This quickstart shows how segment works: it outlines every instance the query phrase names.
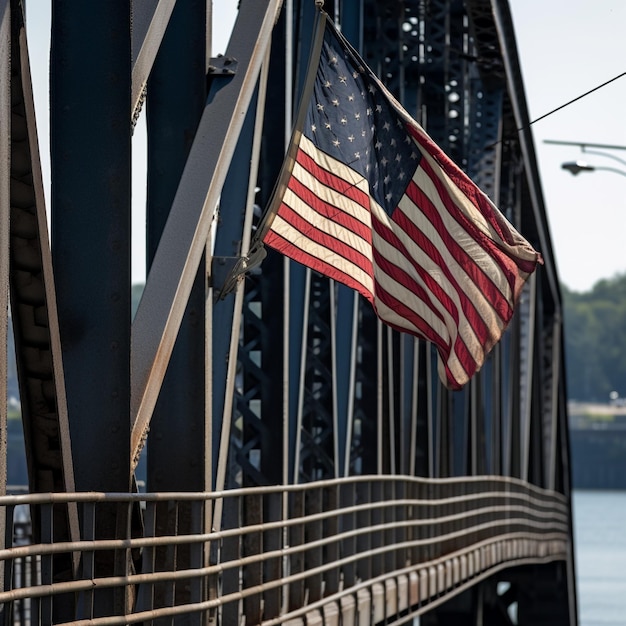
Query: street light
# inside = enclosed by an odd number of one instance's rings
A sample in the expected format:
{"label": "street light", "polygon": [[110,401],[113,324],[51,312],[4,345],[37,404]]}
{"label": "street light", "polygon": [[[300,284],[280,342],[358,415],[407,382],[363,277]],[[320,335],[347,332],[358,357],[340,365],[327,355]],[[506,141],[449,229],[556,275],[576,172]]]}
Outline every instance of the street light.
{"label": "street light", "polygon": [[[593,149],[598,148],[614,150],[626,150],[626,146],[575,142],[548,140],[544,140],[544,143],[550,144],[563,145],[578,146],[584,154],[590,154],[609,158],[615,160],[626,167],[626,160],[619,158],[613,154]],[[573,175],[577,175],[581,172],[607,171],[626,176],[626,171],[616,168],[592,165],[583,160],[576,160],[562,163],[561,167],[569,172]]]}
{"label": "street light", "polygon": [[568,171],[573,175],[577,175],[581,172],[591,172],[600,170],[603,171],[608,171],[619,174],[626,177],[626,171],[615,168],[591,165],[585,161],[578,160],[576,161],[571,161],[562,163],[561,168]]}

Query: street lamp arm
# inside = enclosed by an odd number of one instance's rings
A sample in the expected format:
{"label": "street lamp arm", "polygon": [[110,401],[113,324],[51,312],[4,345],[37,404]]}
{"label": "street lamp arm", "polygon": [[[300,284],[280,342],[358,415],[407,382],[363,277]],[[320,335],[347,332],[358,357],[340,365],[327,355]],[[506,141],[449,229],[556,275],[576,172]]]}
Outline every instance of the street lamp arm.
{"label": "street lamp arm", "polygon": [[597,170],[607,171],[622,175],[622,176],[626,176],[626,171],[621,170],[617,168],[600,166],[594,166],[594,169]]}
{"label": "street lamp arm", "polygon": [[548,144],[554,145],[575,146],[580,147],[584,151],[586,147],[594,149],[598,148],[604,150],[608,149],[613,150],[626,150],[626,145],[619,145],[605,144],[585,142],[563,141],[557,140],[551,140],[547,139],[542,142]]}
{"label": "street lamp arm", "polygon": [[[589,149],[585,146],[582,146],[582,152],[586,154],[590,154],[610,158],[620,163],[626,167],[626,160],[618,157],[612,154],[600,151]],[[596,168],[599,169],[601,168]]]}

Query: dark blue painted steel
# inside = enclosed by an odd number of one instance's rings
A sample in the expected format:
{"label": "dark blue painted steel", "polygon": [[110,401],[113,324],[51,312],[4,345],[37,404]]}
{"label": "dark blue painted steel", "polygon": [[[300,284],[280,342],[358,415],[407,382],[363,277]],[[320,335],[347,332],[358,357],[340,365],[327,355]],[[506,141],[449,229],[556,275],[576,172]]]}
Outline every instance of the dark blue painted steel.
{"label": "dark blue painted steel", "polygon": [[[147,213],[147,267],[152,263],[206,101],[206,2],[202,0],[185,0],[176,3],[148,83],[147,99],[148,147]],[[205,264],[201,263],[189,300],[150,426],[147,469],[148,489],[154,491],[200,491],[208,489],[205,466],[210,453],[205,443],[205,351],[204,346]]]}
{"label": "dark blue painted steel", "polygon": [[345,470],[346,464],[346,447],[348,432],[350,398],[353,394],[353,390],[350,384],[350,379],[356,347],[353,343],[354,319],[354,299],[359,297],[356,292],[343,285],[337,283],[336,337],[335,341],[336,365],[335,364],[337,395],[337,431],[338,461],[337,476],[343,476],[347,474]]}
{"label": "dark blue painted steel", "polygon": [[130,345],[130,177],[131,170],[130,109],[131,68],[130,0],[111,3],[87,3],[81,0],[59,0],[53,3],[51,73],[52,230],[53,252],[70,426],[77,490],[128,491],[130,476],[129,361]]}
{"label": "dark blue painted steel", "polygon": [[[220,200],[220,209],[214,249],[214,264],[219,257],[237,257],[241,255],[241,245],[246,208],[250,175],[250,155],[252,151],[254,128],[257,110],[258,91],[257,87],[236,146],[231,167],[227,175]],[[212,322],[212,375],[213,381],[211,405],[212,409],[212,456],[213,488],[223,489],[224,485],[215,485],[222,433],[224,426],[222,419],[225,404],[227,376],[229,365],[229,354],[234,316],[240,314],[235,309],[235,296],[232,292],[224,298],[213,303]],[[221,78],[217,77],[211,89],[218,89]],[[233,486],[227,483],[226,487]]]}

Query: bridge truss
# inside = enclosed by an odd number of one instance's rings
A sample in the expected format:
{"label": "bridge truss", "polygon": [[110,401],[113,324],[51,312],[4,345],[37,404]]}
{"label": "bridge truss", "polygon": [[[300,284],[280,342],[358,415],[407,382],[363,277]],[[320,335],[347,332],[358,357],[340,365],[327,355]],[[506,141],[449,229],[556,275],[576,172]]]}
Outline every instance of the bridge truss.
{"label": "bridge truss", "polygon": [[[31,493],[2,495],[2,615],[6,623],[84,623],[349,624],[405,623],[420,615],[422,624],[576,624],[561,298],[525,102],[510,12],[506,0],[345,0],[324,6],[383,81],[444,150],[471,176],[542,255],[545,263],[527,284],[516,317],[484,367],[462,392],[448,392],[438,380],[431,346],[381,326],[369,305],[349,290],[273,253],[225,290],[231,272],[247,254],[251,234],[278,176],[305,72],[315,6],[312,1],[242,0],[226,54],[211,58],[207,0],[151,0],[102,3],[62,0],[53,2],[50,101],[52,193],[50,246],[37,139],[22,0],[0,0],[0,259],[5,315],[11,306]],[[139,307],[131,323],[131,158],[139,143],[132,129],[146,115],[146,235],[149,272]],[[8,315],[1,326],[0,345],[5,346]],[[0,455],[6,468],[6,437],[1,438]]]}

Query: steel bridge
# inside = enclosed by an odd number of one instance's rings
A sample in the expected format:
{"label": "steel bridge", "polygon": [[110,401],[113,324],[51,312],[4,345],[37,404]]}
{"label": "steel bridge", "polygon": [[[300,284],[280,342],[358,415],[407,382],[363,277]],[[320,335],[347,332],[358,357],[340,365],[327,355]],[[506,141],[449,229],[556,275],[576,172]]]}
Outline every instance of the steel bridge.
{"label": "steel bridge", "polygon": [[[381,326],[368,304],[346,288],[270,252],[260,267],[247,267],[250,236],[269,198],[283,158],[305,72],[315,4],[312,0],[241,0],[229,47],[218,57],[210,45],[211,2],[202,0],[122,0],[115,2],[53,1],[50,68],[51,234],[49,239],[22,0],[0,0],[0,271],[3,299],[0,344],[5,351],[8,322],[14,329],[29,480],[28,493],[10,493],[2,470],[0,612],[4,624],[401,624],[420,616],[421,625],[577,624],[560,292],[527,112],[511,16],[507,0],[327,0],[325,9],[411,114],[492,199],[546,261],[527,284],[516,317],[482,369],[463,391],[448,392],[438,380],[431,346]],[[131,159],[140,144],[132,130],[146,116],[146,236],[149,273],[135,317],[131,310]],[[2,409],[1,467],[6,468],[6,411]]]}

